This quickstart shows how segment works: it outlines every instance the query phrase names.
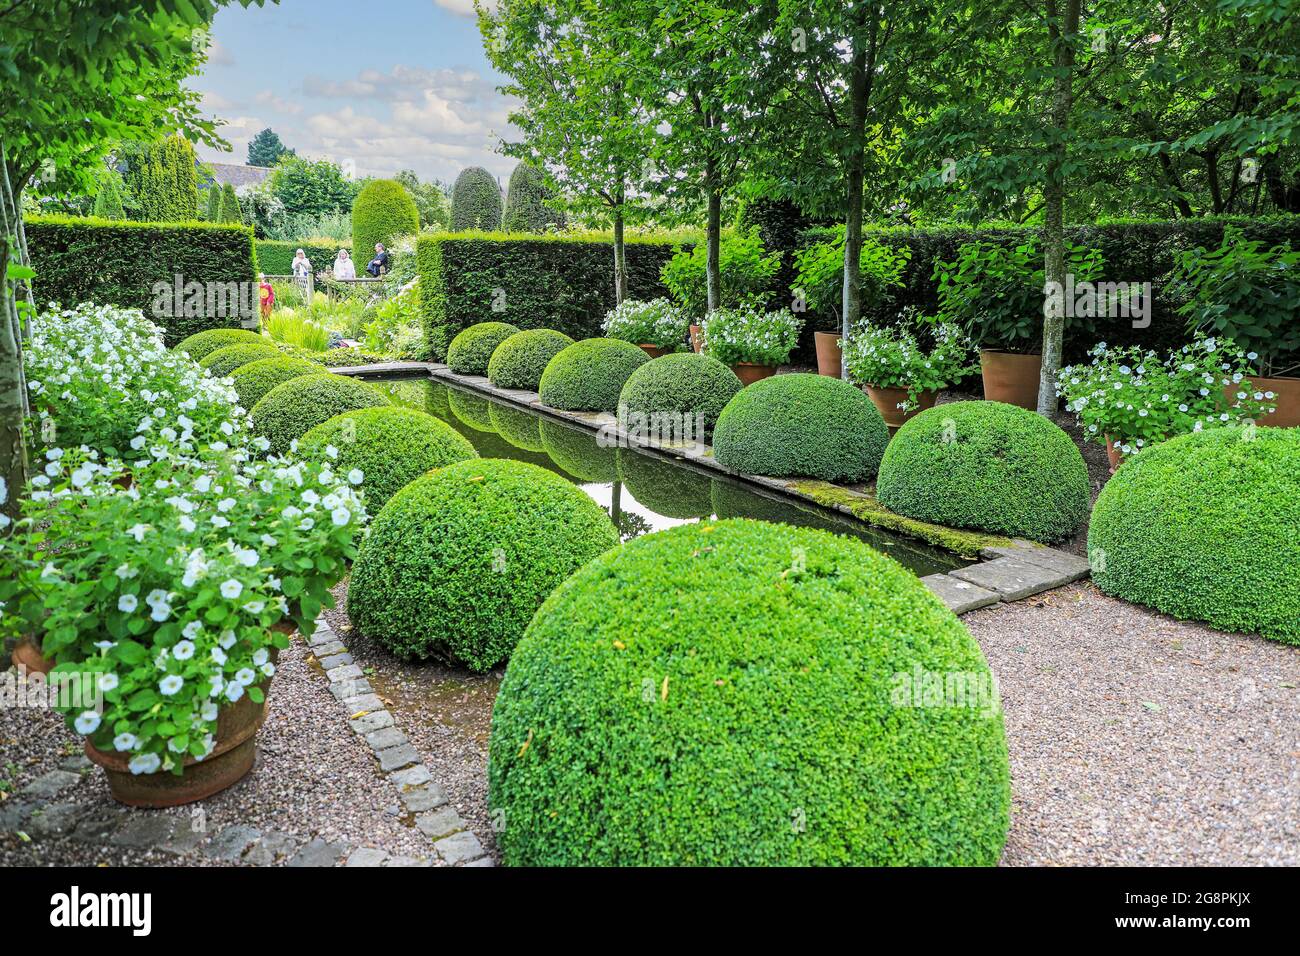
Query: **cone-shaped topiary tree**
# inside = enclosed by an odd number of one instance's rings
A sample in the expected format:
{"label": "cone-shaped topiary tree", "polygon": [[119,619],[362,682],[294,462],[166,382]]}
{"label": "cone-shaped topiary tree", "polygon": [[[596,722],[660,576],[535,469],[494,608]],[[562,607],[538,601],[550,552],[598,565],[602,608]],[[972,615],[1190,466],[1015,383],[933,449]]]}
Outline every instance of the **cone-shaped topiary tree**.
{"label": "cone-shaped topiary tree", "polygon": [[120,178],[116,172],[110,172],[103,182],[99,191],[96,195],[93,210],[93,215],[100,218],[111,220],[121,220],[125,218],[124,206]]}
{"label": "cone-shaped topiary tree", "polygon": [[376,243],[390,244],[392,240],[400,236],[413,235],[419,231],[419,214],[416,205],[404,186],[395,180],[371,180],[358,194],[352,205],[352,249],[360,270],[371,257]]}
{"label": "cone-shaped topiary tree", "polygon": [[222,188],[219,217],[219,221],[223,223],[242,223],[242,211],[232,185],[227,183]]}
{"label": "cone-shaped topiary tree", "polygon": [[469,167],[461,172],[454,185],[452,196],[452,231],[461,231],[475,229],[494,231],[502,225],[502,205],[500,189],[494,176],[482,167]]}
{"label": "cone-shaped topiary tree", "polygon": [[562,213],[546,205],[545,200],[552,198],[553,194],[546,184],[543,173],[534,166],[526,163],[519,163],[510,176],[502,226],[504,230],[512,232],[544,232],[551,228],[564,228],[565,218]]}

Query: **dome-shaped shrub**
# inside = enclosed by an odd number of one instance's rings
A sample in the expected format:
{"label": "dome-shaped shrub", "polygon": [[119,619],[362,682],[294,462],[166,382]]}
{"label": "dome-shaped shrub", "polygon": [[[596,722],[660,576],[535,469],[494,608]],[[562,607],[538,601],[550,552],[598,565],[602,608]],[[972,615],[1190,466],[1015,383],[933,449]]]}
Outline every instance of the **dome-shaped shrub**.
{"label": "dome-shaped shrub", "polygon": [[510,661],[493,712],[489,765],[489,804],[510,822],[496,837],[505,863],[512,865],[995,865],[1009,824],[1009,767],[1003,724],[988,664],[963,625],[907,570],[857,541],[819,531],[741,520],[683,526],[643,537],[593,560],[557,589],[538,612]]}
{"label": "dome-shaped shrub", "polygon": [[256,360],[238,368],[231,375],[234,387],[244,408],[250,409],[268,392],[279,384],[302,375],[319,374],[325,370],[321,365],[305,359],[283,356]]}
{"label": "dome-shaped shrub", "polygon": [[250,411],[255,432],[270,439],[272,453],[284,455],[289,452],[293,441],[299,439],[314,427],[343,412],[391,404],[378,389],[361,381],[331,373],[322,373],[293,378],[271,389]]}
{"label": "dome-shaped shrub", "polygon": [[453,415],[466,426],[480,432],[495,433],[495,428],[490,415],[491,402],[478,395],[452,388],[448,388],[448,405]]}
{"label": "dome-shaped shrub", "polygon": [[546,405],[563,410],[613,412],[617,410],[619,396],[626,381],[636,369],[650,361],[648,354],[636,345],[616,339],[604,338],[589,338],[570,345],[551,359],[540,380],[539,392],[541,401]]}
{"label": "dome-shaped shrub", "polygon": [[489,361],[497,346],[519,330],[516,326],[502,322],[483,322],[465,328],[452,339],[447,352],[447,362],[450,372],[461,375],[486,375]]}
{"label": "dome-shaped shrub", "polygon": [[1221,428],[1178,437],[1146,450],[1127,460],[1101,491],[1091,517],[1088,546],[1094,583],[1105,592],[1180,618],[1202,620],[1221,630],[1251,632],[1300,646],[1300,430],[1264,427],[1255,431]]}
{"label": "dome-shaped shrub", "polygon": [[662,415],[693,423],[699,415],[706,435],[711,432],[721,412],[728,402],[742,387],[740,380],[731,369],[709,356],[695,353],[674,353],[651,360],[634,371],[622,389],[619,400],[619,413],[629,428],[638,427],[638,415],[647,427],[663,426]]}
{"label": "dome-shaped shrub", "polygon": [[357,627],[405,659],[435,657],[463,664],[476,672],[490,669],[509,655],[540,604],[558,584],[589,559],[619,543],[609,516],[574,484],[535,465],[499,459],[476,459],[446,466],[412,482],[394,496],[374,520],[353,569],[346,610]]}
{"label": "dome-shaped shrub", "polygon": [[582,482],[608,483],[618,481],[617,449],[613,447],[602,447],[592,433],[543,418],[540,423],[540,433],[544,450],[556,465]]}
{"label": "dome-shaped shrub", "polygon": [[901,427],[886,450],[879,471],[877,495],[880,502],[898,514],[954,527],[973,528],[1046,542],[1063,540],[1075,532],[1087,515],[1090,501],[1090,484],[1086,466],[1076,445],[1062,429],[1043,417],[1020,407],[989,401],[971,401],[941,405],[922,412]]}
{"label": "dome-shaped shrub", "polygon": [[352,227],[352,248],[359,272],[373,256],[376,243],[389,243],[396,238],[419,233],[419,213],[414,201],[401,183],[394,180],[377,179],[369,181],[360,191],[353,202],[351,215]]}
{"label": "dome-shaped shrub", "polygon": [[489,402],[489,416],[495,432],[513,447],[532,452],[545,452],[540,432],[540,421],[538,416],[502,404]]}
{"label": "dome-shaped shrub", "polygon": [[688,467],[679,466],[649,453],[642,453],[629,449],[619,448],[616,453],[619,475],[627,491],[641,505],[659,515],[680,520],[704,517],[713,513],[711,490],[712,479]]}
{"label": "dome-shaped shrub", "polygon": [[300,441],[299,455],[325,460],[330,446],[337,450],[336,472],[346,475],[355,469],[361,470],[367,511],[375,514],[401,488],[430,470],[478,456],[472,445],[449,426],[430,415],[413,409],[396,406],[379,406],[342,413],[309,430]]}
{"label": "dome-shaped shrub", "polygon": [[258,333],[248,330],[232,328],[217,328],[199,332],[189,336],[178,343],[174,348],[185,353],[196,361],[200,361],[210,353],[220,348],[235,344],[259,343],[266,344],[270,341]]}
{"label": "dome-shaped shrub", "polygon": [[275,359],[283,357],[280,351],[269,343],[242,343],[224,346],[208,354],[199,362],[200,366],[208,370],[209,374],[216,378],[223,378],[251,362],[268,359]]}
{"label": "dome-shaped shrub", "polygon": [[571,338],[557,331],[546,329],[534,329],[518,332],[502,341],[494,351],[489,361],[487,374],[492,384],[500,388],[521,389],[536,391],[545,368],[552,358],[574,342]]}
{"label": "dome-shaped shrub", "polygon": [[870,399],[859,389],[842,380],[814,374],[796,373],[775,376],[759,381],[737,393],[722,411],[712,437],[716,461],[741,473],[769,476],[814,478],[832,482],[860,482],[875,475],[889,438],[884,420]]}
{"label": "dome-shaped shrub", "polygon": [[458,176],[453,186],[451,198],[453,231],[480,230],[491,231],[500,228],[503,214],[501,191],[496,179],[492,174],[482,167],[466,167]]}

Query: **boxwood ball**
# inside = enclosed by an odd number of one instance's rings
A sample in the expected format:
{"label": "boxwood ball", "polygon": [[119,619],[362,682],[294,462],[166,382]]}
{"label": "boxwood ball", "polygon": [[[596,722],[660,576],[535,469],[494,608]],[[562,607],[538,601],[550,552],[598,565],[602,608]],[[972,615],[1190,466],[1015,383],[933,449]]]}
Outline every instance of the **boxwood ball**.
{"label": "boxwood ball", "polygon": [[382,392],[367,383],[341,375],[325,372],[318,374],[296,377],[278,385],[261,398],[250,411],[255,432],[270,440],[272,453],[284,455],[290,451],[292,443],[312,428],[343,412],[369,407],[390,405],[390,401]]}
{"label": "boxwood ball", "polygon": [[325,369],[319,364],[306,359],[281,356],[256,360],[240,367],[231,374],[234,387],[244,408],[250,409],[270,390],[288,380],[304,375],[324,373]]}
{"label": "boxwood ball", "polygon": [[553,357],[541,377],[539,391],[542,404],[563,410],[616,412],[621,389],[633,372],[650,360],[646,352],[637,345],[611,338],[591,338],[574,343]]}
{"label": "boxwood ball", "polygon": [[486,375],[489,361],[497,346],[519,330],[516,326],[501,322],[484,322],[467,327],[453,338],[448,348],[447,363],[451,372],[462,375]]}
{"label": "boxwood ball", "polygon": [[710,356],[691,352],[665,355],[645,363],[634,371],[622,389],[619,399],[619,414],[630,427],[636,427],[639,420],[649,427],[669,416],[667,421],[700,422],[706,435],[711,433],[724,407],[742,387],[740,380],[730,368]]}
{"label": "boxwood ball", "polygon": [[493,352],[488,364],[487,375],[492,384],[499,388],[537,390],[544,370],[552,358],[574,342],[570,337],[557,331],[546,329],[534,329],[518,332],[502,341]]}

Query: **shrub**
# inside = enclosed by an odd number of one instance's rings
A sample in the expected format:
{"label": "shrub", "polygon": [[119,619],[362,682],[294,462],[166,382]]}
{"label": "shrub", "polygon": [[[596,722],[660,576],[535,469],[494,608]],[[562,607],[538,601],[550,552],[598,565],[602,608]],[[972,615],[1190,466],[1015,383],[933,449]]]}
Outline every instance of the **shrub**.
{"label": "shrub", "polygon": [[783,365],[797,344],[802,321],[787,308],[763,312],[747,307],[714,309],[702,322],[701,328],[705,352],[726,364],[749,363],[764,365]]}
{"label": "shrub", "polygon": [[718,462],[738,472],[776,477],[803,477],[835,482],[861,482],[875,475],[890,437],[880,412],[862,391],[841,380],[813,374],[793,373],[763,379],[737,393],[722,411],[713,435],[714,454]]}
{"label": "shrub", "polygon": [[324,460],[329,459],[328,448],[333,447],[337,452],[335,467],[339,474],[348,475],[355,469],[361,471],[367,511],[375,514],[400,489],[426,472],[452,463],[478,457],[471,444],[445,423],[423,412],[395,406],[379,406],[342,413],[309,430],[300,441],[299,455]]}
{"label": "shrub", "polygon": [[519,330],[516,326],[501,322],[483,322],[471,326],[459,332],[451,342],[447,350],[447,363],[451,372],[462,375],[486,375],[489,361],[497,346]]}
{"label": "shrub", "polygon": [[482,167],[468,167],[459,174],[453,186],[452,195],[452,231],[479,230],[491,231],[500,228],[502,220],[502,203],[500,189],[494,176]]}
{"label": "shrub", "polygon": [[[814,311],[819,331],[840,331],[845,251],[845,231],[840,226],[828,239],[810,244],[794,254],[796,274],[793,287],[802,292],[807,305]],[[880,306],[889,301],[893,290],[901,285],[901,278],[910,254],[909,248],[891,249],[871,239],[862,241],[860,255],[859,294],[864,310]]]}
{"label": "shrub", "polygon": [[340,375],[325,372],[292,378],[268,391],[250,411],[256,432],[270,440],[272,452],[283,455],[290,451],[292,443],[314,427],[343,412],[390,404],[383,394],[367,383]]}
{"label": "shrub", "polygon": [[540,609],[515,651],[495,702],[489,758],[489,805],[511,822],[496,838],[508,865],[996,865],[1009,825],[1009,767],[1003,722],[994,697],[968,706],[921,706],[922,676],[964,674],[987,695],[993,682],[980,648],[959,621],[910,572],[860,542],[819,531],[741,520],[678,527],[642,538],[598,557],[558,588]]}
{"label": "shrub", "polygon": [[879,388],[899,388],[909,392],[902,405],[904,412],[918,409],[920,393],[943,390],[979,369],[972,363],[970,343],[958,327],[949,323],[935,325],[932,330],[933,348],[927,351],[919,343],[913,331],[917,323],[912,306],[903,310],[904,321],[899,327],[858,325],[841,341],[848,377],[853,383]]}
{"label": "shrub", "polygon": [[632,343],[608,338],[591,338],[568,346],[551,359],[542,376],[538,390],[543,404],[562,410],[616,412],[620,391],[632,373],[650,360],[645,351]]}
{"label": "shrub", "polygon": [[1090,485],[1086,467],[1076,444],[1057,425],[1028,410],[997,402],[975,401],[944,404],[922,412],[901,427],[883,455],[877,486],[878,500],[896,513],[921,520],[1052,542],[1068,538],[1087,516],[1090,500]]}
{"label": "shrub", "polygon": [[490,413],[492,403],[478,395],[456,389],[448,389],[448,404],[451,411],[460,422],[475,430],[495,435],[495,429]]}
{"label": "shrub", "polygon": [[711,479],[688,467],[675,464],[655,455],[619,447],[617,451],[618,475],[633,498],[647,509],[661,516],[681,520],[699,518],[712,514]]}
{"label": "shrub", "polygon": [[[743,233],[727,230],[722,235],[719,246],[719,268],[721,276],[721,306],[763,308],[772,296],[774,278],[781,265],[781,256],[778,251],[767,256],[757,230]],[[663,267],[661,277],[673,298],[690,317],[702,319],[707,311],[706,267],[707,244],[700,243],[691,248],[680,248]]]}
{"label": "shrub", "polygon": [[511,446],[530,452],[545,452],[540,432],[540,420],[538,416],[495,402],[488,402],[488,413],[495,432]]}
{"label": "shrub", "polygon": [[276,359],[282,357],[282,353],[274,346],[264,341],[257,343],[241,343],[225,346],[208,354],[199,362],[200,366],[208,370],[209,374],[217,378],[224,378],[239,368],[254,361],[268,359]]}
{"label": "shrub", "polygon": [[235,390],[238,394],[241,406],[249,410],[269,391],[282,383],[304,375],[318,374],[324,371],[323,366],[306,359],[281,355],[277,357],[260,359],[244,365],[233,372],[231,376]]}
{"label": "shrub", "polygon": [[540,422],[540,435],[545,452],[558,467],[582,482],[608,483],[618,481],[617,449],[600,445],[592,433],[543,418]]}
{"label": "shrub", "polygon": [[506,231],[539,233],[554,229],[563,229],[566,221],[564,214],[545,204],[545,200],[553,198],[553,194],[546,184],[544,175],[537,167],[521,162],[513,170],[509,180],[505,208],[500,227]]}
{"label": "shrub", "polygon": [[374,520],[353,572],[346,609],[356,627],[405,659],[438,657],[481,672],[493,667],[509,655],[540,604],[558,584],[589,559],[619,543],[608,515],[579,489],[561,477],[536,466],[502,459],[478,459],[451,464],[418,479],[396,494]]}
{"label": "shrub", "polygon": [[684,351],[689,331],[690,317],[666,298],[659,298],[646,302],[630,299],[626,299],[607,314],[603,324],[603,329],[608,337],[622,340],[638,345],[647,344],[668,352]]}
{"label": "shrub", "polygon": [[1202,620],[1221,630],[1252,632],[1289,644],[1300,645],[1300,593],[1295,584],[1295,569],[1300,566],[1300,432],[1294,429],[1248,427],[1217,428],[1175,438],[1142,452],[1122,465],[1098,496],[1090,524],[1088,545],[1094,581],[1102,591],[1183,619]]}
{"label": "shrub", "polygon": [[187,337],[174,346],[175,350],[185,353],[194,361],[200,362],[214,351],[234,344],[267,344],[268,340],[256,332],[242,329],[222,328],[203,331]]}
{"label": "shrub", "polygon": [[501,342],[493,352],[488,365],[488,379],[497,387],[536,391],[545,368],[552,358],[574,342],[562,333],[547,329],[535,329],[515,333]]}
{"label": "shrub", "polygon": [[619,417],[631,425],[634,416],[643,416],[649,421],[654,416],[680,416],[682,420],[698,420],[706,435],[711,432],[723,408],[742,386],[734,372],[715,358],[697,353],[678,353],[659,357],[641,366],[630,376],[619,397]]}
{"label": "shrub", "polygon": [[363,260],[358,265],[359,271],[373,254],[376,243],[388,243],[395,238],[419,233],[419,215],[415,204],[403,185],[395,180],[377,179],[367,183],[356,196],[352,206],[352,247]]}

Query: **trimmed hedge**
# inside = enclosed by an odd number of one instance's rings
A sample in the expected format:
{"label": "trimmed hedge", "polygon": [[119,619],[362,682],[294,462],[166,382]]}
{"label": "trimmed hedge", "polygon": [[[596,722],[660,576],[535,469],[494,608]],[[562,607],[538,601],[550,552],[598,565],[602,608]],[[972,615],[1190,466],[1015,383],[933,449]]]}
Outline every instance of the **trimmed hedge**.
{"label": "trimmed hedge", "polygon": [[562,333],[547,329],[533,329],[515,333],[501,342],[493,352],[488,364],[488,377],[492,384],[499,388],[522,389],[533,391],[538,389],[541,377],[551,359],[573,343],[572,339]]}
{"label": "trimmed hedge", "polygon": [[300,441],[299,455],[326,460],[330,445],[337,450],[335,470],[345,476],[354,468],[363,473],[363,489],[367,511],[377,513],[397,491],[426,472],[456,462],[478,457],[472,445],[445,423],[423,412],[397,406],[379,406],[342,413],[309,430]]}
{"label": "trimmed hedge", "polygon": [[501,322],[481,322],[462,330],[452,340],[447,350],[447,362],[450,372],[461,375],[486,376],[489,361],[496,347],[520,329],[513,325]]}
{"label": "trimmed hedge", "polygon": [[900,515],[959,528],[971,528],[1052,543],[1070,537],[1087,517],[1092,492],[1086,466],[1074,441],[1054,423],[1026,409],[989,400],[948,403],[924,411],[901,426],[886,450],[881,463],[876,490],[880,503]]}
{"label": "trimmed hedge", "polygon": [[482,672],[508,657],[542,601],[580,565],[619,543],[609,516],[583,492],[563,478],[535,465],[499,459],[477,459],[450,464],[414,481],[396,494],[374,519],[353,569],[347,600],[347,612],[358,629],[405,659],[437,657]]}
{"label": "trimmed hedge", "polygon": [[705,517],[713,513],[711,486],[712,479],[690,468],[675,464],[649,453],[642,453],[626,448],[618,448],[616,457],[618,474],[626,489],[637,502],[654,513],[664,517],[681,520]]}
{"label": "trimmed hedge", "polygon": [[[243,320],[257,320],[256,271],[252,229],[240,226],[193,222],[180,224],[111,221],[60,216],[31,218],[24,223],[29,251],[37,273],[32,285],[37,302],[93,302],[140,309],[164,330],[166,344],[172,346],[196,332],[216,327],[238,328]],[[181,315],[195,299],[184,293],[184,284],[203,283],[204,295],[199,315]],[[212,314],[208,314],[207,291],[221,292],[214,297]],[[179,304],[176,300],[176,275],[183,277]]]}
{"label": "trimmed hedge", "polygon": [[1300,558],[1300,430],[1261,427],[1256,431],[1222,428],[1176,437],[1128,459],[1101,491],[1091,516],[1088,547],[1093,580],[1102,591],[1180,618],[1205,621],[1219,630],[1251,632],[1291,645],[1300,645],[1300,588],[1295,581]]}
{"label": "trimmed hedge", "polygon": [[258,239],[255,244],[259,271],[268,275],[292,275],[292,261],[298,248],[302,248],[316,271],[331,268],[339,248],[347,248],[351,254],[351,240],[343,240],[329,245],[298,241],[300,242]]}
{"label": "trimmed hedge", "polygon": [[250,411],[255,432],[269,439],[272,453],[283,455],[290,451],[292,443],[313,428],[344,412],[365,408],[390,404],[389,399],[371,385],[345,376],[323,372],[293,378],[273,388],[262,397]]}
{"label": "trimmed hedge", "polygon": [[613,412],[617,410],[620,393],[627,380],[636,369],[650,361],[648,354],[637,345],[611,338],[590,338],[570,345],[551,359],[540,380],[539,389],[541,401],[546,405],[563,410]]}
{"label": "trimmed hedge", "polygon": [[489,417],[496,433],[512,447],[535,453],[544,453],[545,449],[540,430],[540,416],[492,401],[489,405]]}
{"label": "trimmed hedge", "polygon": [[723,410],[714,431],[713,444],[716,461],[741,473],[767,476],[814,478],[832,482],[860,482],[875,476],[889,439],[888,430],[879,411],[863,391],[839,379],[814,374],[794,373],[765,378],[738,392]]}
{"label": "trimmed hedge", "polygon": [[323,366],[309,360],[287,356],[280,356],[254,361],[240,367],[232,373],[233,385],[244,408],[250,409],[268,392],[283,382],[305,375],[318,374],[324,371]]}
{"label": "trimmed hedge", "polygon": [[451,200],[452,229],[456,231],[471,230],[494,230],[500,228],[503,214],[501,191],[495,176],[482,167],[469,167],[462,170],[453,184]]}
{"label": "trimmed hedge", "polygon": [[[460,331],[487,318],[507,322],[521,329],[553,328],[577,340],[601,335],[604,317],[615,304],[612,239],[600,233],[589,236],[482,233],[422,234],[417,241],[417,266],[420,277],[420,307],[429,351],[439,362],[447,353],[448,344]],[[668,295],[659,277],[662,266],[673,254],[676,244],[637,237],[625,241],[629,298],[648,300]]]}
{"label": "trimmed hedge", "polygon": [[711,433],[724,407],[742,387],[740,380],[730,368],[710,356],[691,352],[665,355],[650,361],[636,369],[628,379],[619,396],[619,417],[629,421],[635,415],[650,416],[667,414],[692,418],[699,416],[706,434]]}
{"label": "trimmed hedge", "polygon": [[225,328],[202,331],[189,336],[175,345],[174,349],[185,353],[193,360],[200,363],[211,353],[228,346],[238,344],[268,344],[271,340],[252,330]]}
{"label": "trimmed hedge", "polygon": [[366,260],[357,267],[361,269],[373,257],[375,244],[380,243],[389,244],[397,237],[414,235],[419,232],[419,213],[414,201],[401,183],[394,180],[376,179],[368,182],[355,197],[351,211],[352,234],[352,246]]}
{"label": "trimmed hedge", "polygon": [[[621,866],[996,865],[1009,826],[1009,764],[1003,724],[987,662],[964,626],[909,571],[857,541],[820,531],[742,520],[679,527],[644,537],[596,558],[557,589],[542,606],[513,655],[494,705],[489,763],[489,806],[510,822],[497,836],[503,863],[524,866],[567,865]],[[926,677],[943,681],[961,674],[969,705],[928,706]]]}
{"label": "trimmed hedge", "polygon": [[581,482],[608,483],[618,481],[617,449],[612,447],[602,447],[593,435],[586,431],[544,418],[540,422],[540,434],[544,450],[556,465]]}
{"label": "trimmed hedge", "polygon": [[273,345],[266,341],[259,343],[241,343],[224,346],[208,354],[199,362],[200,366],[208,370],[209,374],[217,378],[222,378],[231,374],[238,369],[255,361],[269,359],[277,359],[283,357],[283,353]]}

